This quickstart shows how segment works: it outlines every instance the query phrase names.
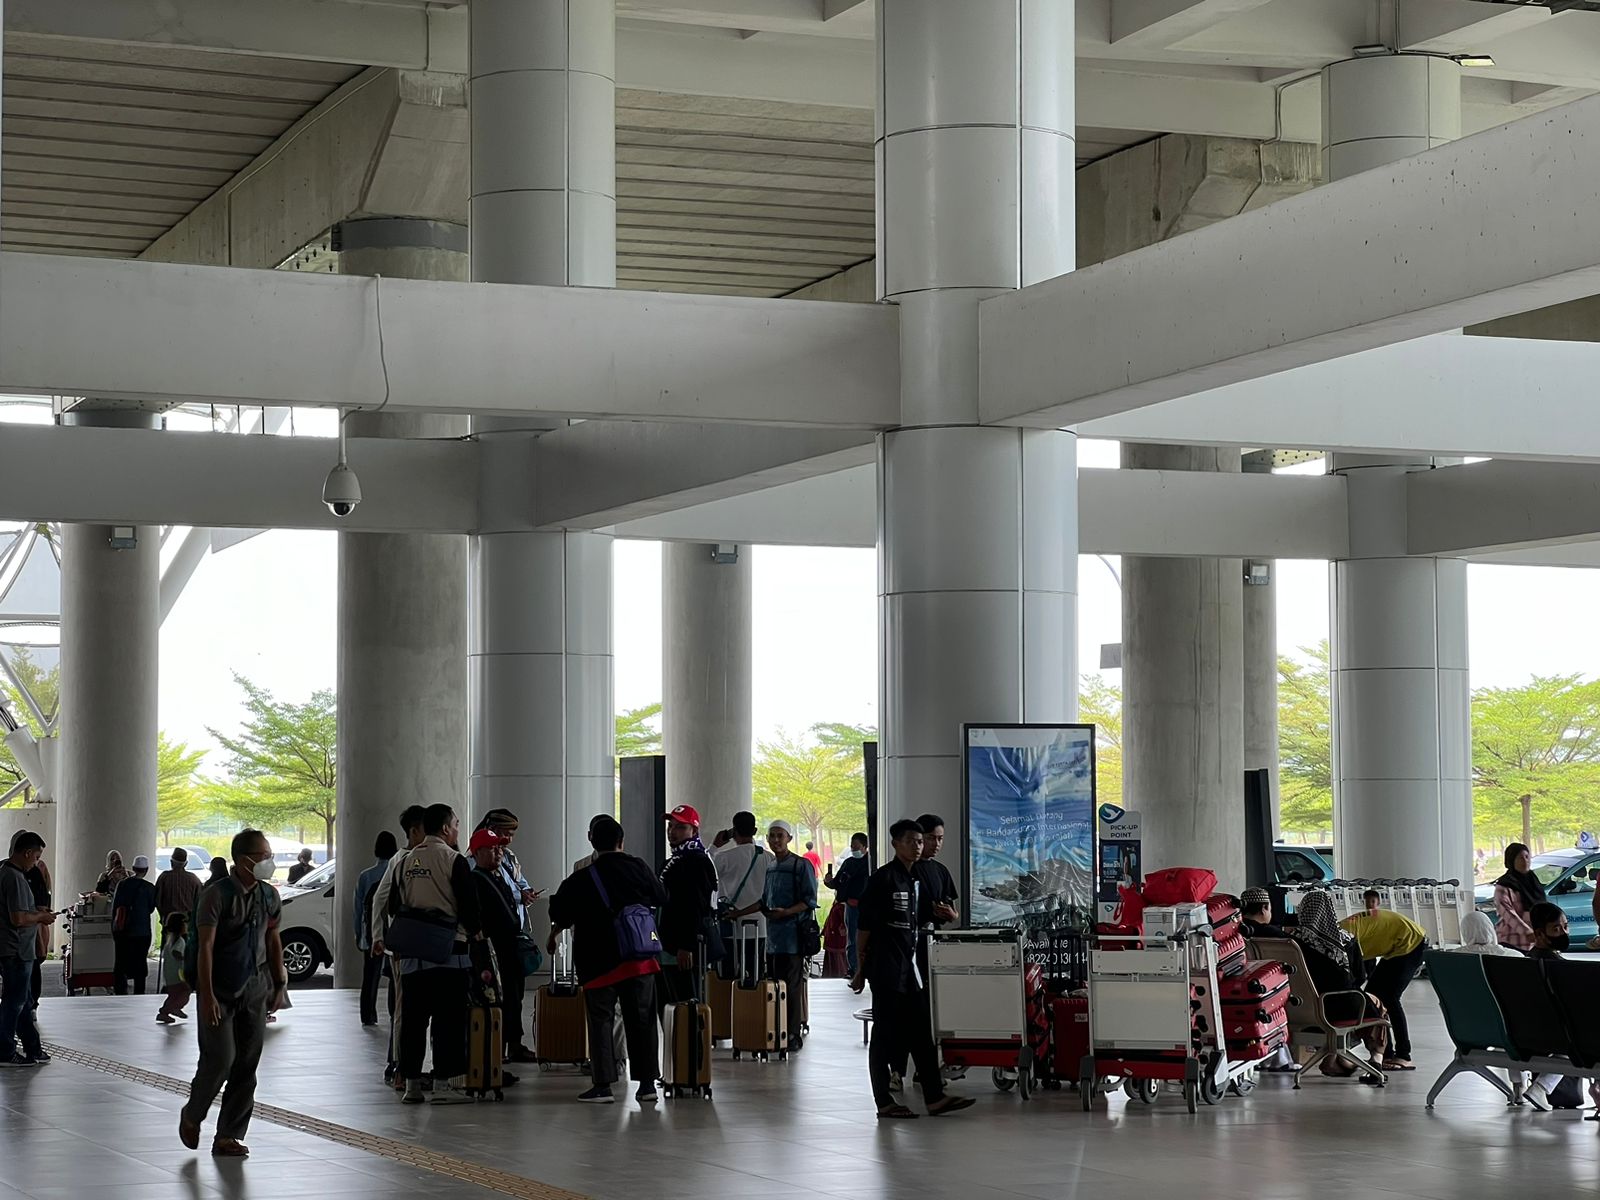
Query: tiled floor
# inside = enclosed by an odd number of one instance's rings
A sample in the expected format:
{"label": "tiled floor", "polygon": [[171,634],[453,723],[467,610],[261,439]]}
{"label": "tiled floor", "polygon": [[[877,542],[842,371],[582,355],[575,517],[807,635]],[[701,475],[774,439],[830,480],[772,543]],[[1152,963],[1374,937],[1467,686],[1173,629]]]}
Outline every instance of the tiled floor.
{"label": "tiled floor", "polygon": [[[996,1091],[976,1073],[960,1086],[979,1106],[954,1118],[889,1124],[874,1122],[853,999],[837,981],[812,982],[815,1031],[804,1052],[788,1064],[717,1061],[716,1100],[595,1108],[572,1103],[584,1082],[571,1072],[528,1072],[502,1105],[403,1107],[381,1086],[382,1034],[359,1028],[352,992],[302,993],[269,1035],[260,1100],[606,1200],[792,1194],[862,1197],[1064,1197],[1083,1189],[1098,1200],[1148,1200],[1152,1197],[1483,1197],[1592,1198],[1600,1186],[1600,1128],[1574,1115],[1510,1111],[1481,1081],[1460,1077],[1429,1114],[1421,1101],[1445,1053],[1439,1016],[1424,982],[1410,992],[1420,1068],[1380,1090],[1315,1077],[1297,1094],[1287,1078],[1267,1076],[1253,1094],[1189,1116],[1175,1097],[1149,1108],[1115,1097],[1087,1115],[1071,1093],[1041,1093],[1030,1105]],[[184,1150],[175,1138],[178,1097],[82,1067],[59,1062],[39,1071],[0,1072],[0,1200],[108,1195],[123,1200],[217,1196],[293,1200],[300,1196],[489,1197],[489,1191],[258,1120],[251,1132],[252,1160],[222,1163]],[[43,1026],[52,1041],[183,1080],[195,1057],[193,1031],[153,1023],[157,999],[97,997],[46,1002]]]}

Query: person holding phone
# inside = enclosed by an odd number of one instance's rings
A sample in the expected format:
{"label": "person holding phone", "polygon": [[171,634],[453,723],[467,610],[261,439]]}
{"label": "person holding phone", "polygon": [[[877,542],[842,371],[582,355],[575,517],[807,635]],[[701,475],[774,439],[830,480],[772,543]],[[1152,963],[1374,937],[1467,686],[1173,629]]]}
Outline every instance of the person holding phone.
{"label": "person holding phone", "polygon": [[53,925],[56,913],[37,906],[27,875],[41,858],[46,844],[37,833],[22,830],[13,838],[10,857],[0,864],[0,994],[0,1067],[37,1067],[50,1061],[50,1056],[43,1048],[32,1009],[32,983],[39,942],[39,930]]}

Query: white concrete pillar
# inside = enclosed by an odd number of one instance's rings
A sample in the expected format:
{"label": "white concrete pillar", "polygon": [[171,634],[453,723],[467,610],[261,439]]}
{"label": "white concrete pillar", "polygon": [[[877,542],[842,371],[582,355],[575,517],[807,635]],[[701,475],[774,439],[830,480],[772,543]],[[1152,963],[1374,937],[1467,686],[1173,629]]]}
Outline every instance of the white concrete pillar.
{"label": "white concrete pillar", "polygon": [[[474,817],[492,807],[509,807],[523,823],[517,851],[532,885],[553,888],[585,850],[589,816],[613,810],[612,539],[602,534],[509,531],[494,521],[493,507],[526,515],[529,440],[542,431],[525,422],[479,420],[473,427],[485,447],[488,484],[497,490],[488,520],[471,545],[471,807]],[[471,279],[483,282],[609,287],[615,285],[615,20],[612,0],[478,0],[471,6]]]}
{"label": "white concrete pillar", "polygon": [[[1332,721],[1335,842],[1338,870],[1347,877],[1472,877],[1472,835],[1470,696],[1465,562],[1407,556],[1406,551],[1405,475],[1434,466],[1427,458],[1394,459],[1341,455],[1330,461],[1330,471],[1344,475],[1348,485],[1351,559],[1331,564]],[[1460,135],[1460,68],[1449,60],[1423,56],[1387,56],[1336,63],[1323,71],[1325,157],[1329,181],[1441,145]]]}
{"label": "white concrete pillar", "polygon": [[[1254,560],[1243,563],[1242,616],[1243,734],[1243,766],[1246,771],[1265,769],[1269,772],[1272,832],[1280,833],[1281,797],[1279,787],[1280,764],[1276,579],[1277,563],[1271,560]],[[1247,472],[1271,474],[1272,450],[1266,450],[1245,456],[1241,469]],[[1251,577],[1252,561],[1265,569]]]}
{"label": "white concrete pillar", "polygon": [[1074,263],[1074,16],[1072,6],[1052,0],[880,0],[878,7],[878,264],[880,296],[901,306],[902,426],[879,440],[880,690],[882,812],[886,823],[928,810],[947,818],[946,861],[960,878],[966,848],[961,813],[962,723],[1073,720],[1077,712],[1077,506],[1075,433],[980,427],[977,409],[977,307],[982,299],[1069,271]]}
{"label": "white concrete pillar", "polygon": [[662,619],[663,733],[669,802],[691,804],[699,811],[706,834],[729,827],[734,812],[751,808],[752,724],[753,580],[750,547],[670,542],[663,545],[663,615]]}
{"label": "white concrete pillar", "polygon": [[[55,868],[56,892],[64,904],[95,885],[109,850],[119,850],[130,867],[135,854],[153,855],[156,845],[160,539],[157,527],[133,527],[136,546],[114,547],[111,526],[68,524],[62,528],[60,734],[57,828],[61,845],[48,850]],[[131,409],[71,411],[62,421],[73,426],[160,429],[160,415]]]}
{"label": "white concrete pillar", "polygon": [[[1124,556],[1122,560],[1124,804],[1142,813],[1146,870],[1185,865],[1211,867],[1225,890],[1244,887],[1244,715],[1242,562],[1236,558]],[[1239,472],[1238,449],[1124,443],[1121,464],[1127,469]]]}
{"label": "white concrete pillar", "polygon": [[[358,875],[373,863],[371,848],[379,832],[387,829],[403,840],[397,816],[406,805],[451,802],[465,810],[468,768],[467,607],[467,537],[460,535],[340,533],[338,540],[338,784],[335,975],[338,986],[359,986],[362,961],[353,941],[352,911]],[[342,222],[335,234],[343,274],[454,281],[467,279],[467,232],[464,226],[415,218],[375,218]],[[346,419],[351,464],[360,476],[363,439],[377,437],[443,439],[467,435],[466,418],[420,413],[351,412]]]}

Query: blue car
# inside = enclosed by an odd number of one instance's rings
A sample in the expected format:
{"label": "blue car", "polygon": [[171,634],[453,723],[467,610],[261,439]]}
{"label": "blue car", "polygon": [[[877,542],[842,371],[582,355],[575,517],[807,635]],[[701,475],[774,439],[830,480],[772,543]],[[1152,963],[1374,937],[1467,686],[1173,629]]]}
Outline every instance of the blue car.
{"label": "blue car", "polygon": [[1331,881],[1336,876],[1330,861],[1331,855],[1325,856],[1316,846],[1276,843],[1273,848],[1276,883],[1280,885],[1293,885],[1299,883],[1317,883]]}
{"label": "blue car", "polygon": [[[1594,901],[1597,882],[1600,878],[1600,852],[1576,849],[1543,853],[1532,858],[1531,869],[1545,889],[1548,899],[1560,907],[1567,915],[1573,948],[1581,948],[1584,942],[1600,933],[1594,914]],[[1494,922],[1498,919],[1494,904],[1494,884],[1490,882],[1475,887],[1475,906]]]}

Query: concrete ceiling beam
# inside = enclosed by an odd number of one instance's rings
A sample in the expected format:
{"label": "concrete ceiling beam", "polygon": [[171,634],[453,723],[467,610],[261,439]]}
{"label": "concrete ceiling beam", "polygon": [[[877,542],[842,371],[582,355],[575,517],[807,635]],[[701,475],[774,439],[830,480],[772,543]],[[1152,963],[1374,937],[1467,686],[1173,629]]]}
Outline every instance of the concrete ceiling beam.
{"label": "concrete ceiling beam", "polygon": [[[1592,237],[1591,215],[1600,205],[1600,98],[1589,98],[1334,183],[1098,265],[985,301],[981,306],[981,412],[985,422],[1050,427],[1066,426],[1600,292],[1600,242]],[[1504,213],[1518,213],[1518,238],[1504,237]]]}
{"label": "concrete ceiling beam", "polygon": [[1535,464],[1507,461],[1491,461],[1420,472],[1407,477],[1407,546],[1409,553],[1454,556],[1546,548],[1568,542],[1591,542],[1600,537],[1600,464]]}
{"label": "concrete ceiling beam", "polygon": [[743,422],[874,430],[894,424],[899,412],[898,313],[890,306],[658,294],[617,290],[424,282],[51,256],[7,254],[0,258],[0,391],[28,394],[92,395],[115,399],[392,409],[483,415]]}

